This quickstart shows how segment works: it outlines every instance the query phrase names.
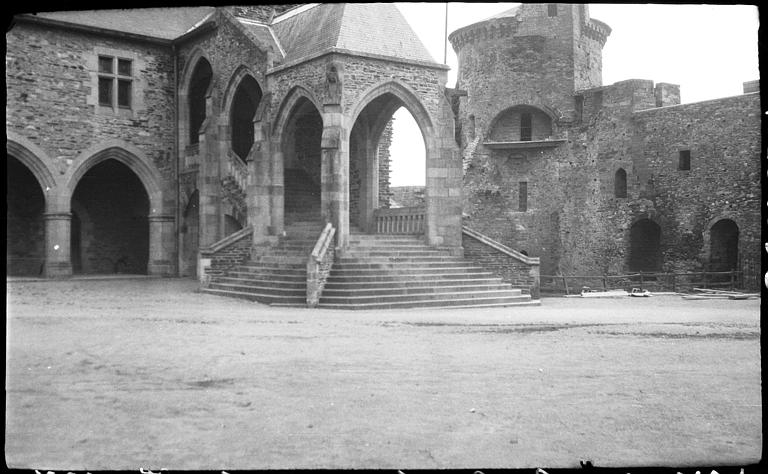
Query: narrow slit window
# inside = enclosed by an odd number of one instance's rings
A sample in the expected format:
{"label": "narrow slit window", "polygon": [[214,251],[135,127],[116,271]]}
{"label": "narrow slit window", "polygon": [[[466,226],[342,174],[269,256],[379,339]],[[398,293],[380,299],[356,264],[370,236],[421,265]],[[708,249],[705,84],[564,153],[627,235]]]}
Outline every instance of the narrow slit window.
{"label": "narrow slit window", "polygon": [[527,203],[528,199],[527,182],[521,181],[519,184],[519,211],[523,212],[527,211]]}
{"label": "narrow slit window", "polygon": [[530,113],[522,113],[520,121],[520,141],[532,141],[532,117]]}
{"label": "narrow slit window", "polygon": [[548,16],[551,17],[556,17],[557,15],[557,4],[548,4]]}
{"label": "narrow slit window", "polygon": [[690,170],[690,161],[691,157],[690,154],[690,150],[680,150],[679,155],[678,170],[685,171]]}
{"label": "narrow slit window", "polygon": [[615,198],[627,198],[627,178],[626,171],[621,168],[616,171],[615,175],[614,186]]}

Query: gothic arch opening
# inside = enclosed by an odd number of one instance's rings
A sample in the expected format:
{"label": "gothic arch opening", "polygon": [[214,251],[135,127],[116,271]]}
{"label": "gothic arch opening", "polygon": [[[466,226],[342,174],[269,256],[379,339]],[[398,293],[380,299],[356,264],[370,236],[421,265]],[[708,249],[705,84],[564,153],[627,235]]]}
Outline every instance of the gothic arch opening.
{"label": "gothic arch opening", "polygon": [[488,137],[490,141],[499,142],[522,141],[536,141],[546,139],[552,135],[553,130],[551,117],[541,110],[535,107],[526,105],[518,105],[509,108],[503,111],[493,119]]}
{"label": "gothic arch opening", "polygon": [[189,144],[194,145],[199,143],[199,135],[200,129],[206,118],[206,96],[213,74],[210,63],[206,59],[201,58],[196,65],[190,81],[188,92],[189,130]]}
{"label": "gothic arch opening", "polygon": [[73,254],[73,269],[79,273],[92,274],[106,274],[119,273],[146,274],[149,255],[149,196],[142,182],[130,168],[116,159],[107,159],[90,168],[79,180],[71,197],[71,207],[77,214],[77,224],[71,226],[72,232],[71,238],[72,248],[78,250],[78,255]]}
{"label": "gothic arch opening", "polygon": [[42,274],[45,260],[45,225],[44,221],[45,197],[40,184],[32,172],[19,160],[11,155],[7,155],[7,175],[6,254],[6,275],[21,276],[37,276]]}
{"label": "gothic arch opening", "polygon": [[323,127],[322,117],[313,103],[305,97],[301,97],[295,103],[286,122],[282,137],[282,147],[284,163],[284,217],[286,225],[304,221],[314,222],[319,220],[321,215],[321,163],[322,153],[321,146]]}
{"label": "gothic arch opening", "polygon": [[738,248],[739,230],[738,226],[733,220],[727,219],[721,219],[714,224],[710,230],[710,271],[729,271],[737,269],[738,265]]}
{"label": "gothic arch opening", "polygon": [[647,272],[651,272],[660,271],[662,267],[661,238],[661,227],[650,219],[640,219],[631,226],[630,231],[630,244],[628,264],[630,271]]}
{"label": "gothic arch opening", "polygon": [[238,86],[234,96],[231,108],[230,124],[232,149],[241,160],[245,162],[248,155],[254,142],[254,126],[253,122],[255,114],[262,97],[262,92],[256,80],[251,75],[246,75]]}
{"label": "gothic arch opening", "polygon": [[[423,133],[407,105],[393,93],[384,93],[369,102],[358,115],[350,134],[350,165],[349,169],[350,225],[365,232],[424,233],[426,169],[426,151]],[[393,226],[382,227],[390,219]]]}
{"label": "gothic arch opening", "polygon": [[184,210],[182,217],[182,224],[180,228],[181,240],[181,246],[180,250],[181,256],[181,261],[180,276],[196,276],[197,255],[199,244],[199,193],[196,189],[189,198]]}

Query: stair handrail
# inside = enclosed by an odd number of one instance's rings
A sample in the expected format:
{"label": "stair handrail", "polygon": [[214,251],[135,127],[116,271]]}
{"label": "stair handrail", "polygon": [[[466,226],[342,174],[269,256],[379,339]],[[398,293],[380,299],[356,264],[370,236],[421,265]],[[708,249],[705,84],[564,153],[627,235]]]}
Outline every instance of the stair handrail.
{"label": "stair handrail", "polygon": [[306,301],[308,307],[316,307],[318,303],[328,277],[335,255],[335,248],[331,245],[334,240],[336,229],[328,222],[320,234],[316,243],[307,261],[306,269],[307,273],[307,282]]}
{"label": "stair handrail", "polygon": [[462,232],[467,235],[483,243],[484,244],[510,256],[524,263],[531,265],[539,265],[540,261],[539,257],[532,257],[525,255],[498,242],[485,235],[478,232],[466,226],[462,226]]}
{"label": "stair handrail", "polygon": [[253,233],[253,226],[247,226],[237,231],[206,247],[202,247],[199,249],[201,253],[212,253],[216,252],[249,235]]}
{"label": "stair handrail", "polygon": [[335,235],[335,229],[329,221],[326,225],[320,235],[311,253],[311,257],[315,262],[320,263],[325,255]]}

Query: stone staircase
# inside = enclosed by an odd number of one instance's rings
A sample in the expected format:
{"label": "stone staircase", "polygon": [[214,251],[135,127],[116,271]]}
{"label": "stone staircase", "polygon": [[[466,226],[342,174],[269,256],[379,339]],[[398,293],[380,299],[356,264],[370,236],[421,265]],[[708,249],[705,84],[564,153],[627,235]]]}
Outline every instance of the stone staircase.
{"label": "stone staircase", "polygon": [[350,236],[350,247],[342,256],[338,256],[328,279],[318,307],[342,309],[445,308],[465,308],[536,305],[541,303],[486,271],[463,258],[450,255],[447,249],[439,249],[426,246],[420,237],[411,235],[371,235],[353,232]]}
{"label": "stone staircase", "polygon": [[[420,236],[405,234],[364,234],[353,227],[348,250],[336,257],[318,304],[320,308],[353,309],[438,308],[467,308],[536,305],[541,303],[466,259],[450,255],[449,250],[426,246]],[[307,260],[324,226],[320,218],[319,188],[302,170],[285,170],[285,235],[280,236],[277,243],[254,246],[248,261],[212,277],[209,286],[200,290],[212,294],[243,298],[273,305],[305,307],[307,299]]]}
{"label": "stone staircase", "polygon": [[306,261],[322,228],[321,222],[299,222],[286,227],[286,236],[281,236],[277,244],[254,246],[248,261],[212,278],[208,287],[200,290],[207,293],[243,298],[275,305],[306,306]]}
{"label": "stone staircase", "polygon": [[206,293],[243,298],[273,305],[306,306],[306,265],[308,257],[324,225],[319,219],[320,211],[319,188],[306,173],[300,170],[285,169],[285,235],[279,237],[277,244],[266,244],[253,247],[250,257],[245,263],[236,266],[219,275],[212,276],[209,286],[200,290]]}

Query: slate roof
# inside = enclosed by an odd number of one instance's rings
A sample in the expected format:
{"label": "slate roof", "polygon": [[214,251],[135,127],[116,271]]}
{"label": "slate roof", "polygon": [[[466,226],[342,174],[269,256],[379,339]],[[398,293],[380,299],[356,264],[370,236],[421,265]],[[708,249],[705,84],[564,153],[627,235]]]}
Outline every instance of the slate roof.
{"label": "slate roof", "polygon": [[186,7],[184,8],[163,8],[79,11],[45,12],[36,13],[38,17],[94,27],[170,40],[180,37],[191,29],[195,25],[215,11],[215,7]]}
{"label": "slate roof", "polygon": [[292,63],[336,48],[353,52],[386,56],[432,63],[436,63],[395,5],[387,3],[359,4],[354,3],[345,4],[320,4],[278,22],[273,22],[272,27],[286,53],[285,62]]}

